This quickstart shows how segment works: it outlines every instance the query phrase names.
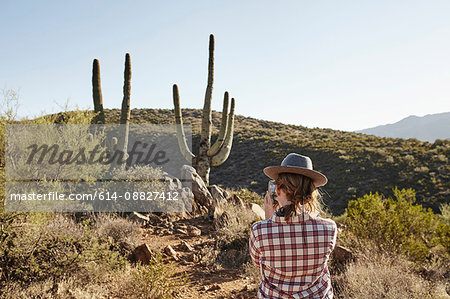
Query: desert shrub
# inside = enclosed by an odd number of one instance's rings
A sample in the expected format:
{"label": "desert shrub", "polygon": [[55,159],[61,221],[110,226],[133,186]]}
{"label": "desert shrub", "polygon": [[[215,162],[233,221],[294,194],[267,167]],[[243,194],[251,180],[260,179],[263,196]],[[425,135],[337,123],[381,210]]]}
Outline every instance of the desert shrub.
{"label": "desert shrub", "polygon": [[19,214],[3,214],[1,219],[3,226],[0,248],[0,286],[3,298],[172,298],[182,287],[186,281],[185,277],[175,275],[174,265],[165,263],[160,255],[155,255],[148,265],[131,264],[122,253],[129,249],[130,244],[138,241],[138,227],[130,221],[109,215],[94,216],[90,215],[81,222],[77,222],[68,215],[49,213]]}
{"label": "desert shrub", "polygon": [[244,200],[244,202],[250,203],[254,203],[262,205],[264,202],[264,198],[260,195],[257,193],[246,188],[238,188],[240,189],[235,189],[231,191],[233,193],[237,195]]}
{"label": "desert shrub", "polygon": [[73,277],[64,277],[56,281],[52,278],[48,278],[44,280],[31,282],[25,285],[22,283],[11,281],[3,288],[2,298],[8,299],[25,298],[56,299],[60,299],[71,298],[75,299],[80,298],[104,298],[108,296],[107,285],[96,284],[86,280],[77,279]]}
{"label": "desert shrub", "polygon": [[127,264],[122,271],[116,271],[110,272],[98,268],[100,280],[93,280],[92,275],[86,276],[76,272],[63,275],[56,280],[53,278],[48,278],[44,280],[31,282],[25,285],[21,283],[13,281],[9,282],[3,289],[2,298],[14,299],[19,298],[47,298],[60,299],[71,298],[75,299],[94,298],[162,298],[174,298],[183,288],[186,282],[186,278],[181,275],[175,275],[175,269],[173,264],[165,264],[160,255],[154,258],[148,265],[143,265],[139,264],[135,265]]}
{"label": "desert shrub", "polygon": [[217,232],[220,238],[232,241],[235,239],[243,237],[248,237],[250,228],[253,223],[259,221],[255,214],[246,209],[242,209],[241,207],[231,203],[227,203],[224,207],[225,212],[226,210],[227,220],[222,224],[226,224],[218,227]]}
{"label": "desert shrub", "polygon": [[140,240],[140,228],[138,224],[123,218],[118,217],[114,214],[104,214],[102,213],[97,215],[94,226],[95,236],[100,239],[106,239],[111,238],[113,242],[111,243],[112,247],[111,249],[119,252],[123,255],[127,255],[131,253],[131,250],[135,248],[138,244]]}
{"label": "desert shrub", "polygon": [[0,267],[2,271],[2,282],[14,280],[25,282],[43,280],[57,277],[64,273],[77,272],[89,273],[90,269],[95,263],[95,267],[101,267],[105,271],[121,268],[125,262],[125,258],[121,257],[118,252],[109,250],[113,241],[109,239],[99,239],[93,237],[94,233],[86,224],[75,223],[72,219],[59,214],[53,214],[51,221],[43,224],[30,223],[23,218],[16,217],[7,234],[2,239],[0,245]]}
{"label": "desert shrub", "polygon": [[449,226],[441,222],[438,216],[434,214],[431,210],[426,210],[420,205],[415,205],[415,193],[413,189],[401,190],[394,188],[395,199],[391,198],[386,199],[378,193],[366,195],[356,200],[350,201],[345,213],[347,214],[345,224],[349,232],[350,232],[358,238],[368,240],[376,240],[380,250],[385,250],[407,255],[415,261],[419,262],[423,262],[430,257],[431,252],[430,249],[437,245],[448,246],[444,239],[449,230]]}
{"label": "desert shrub", "polygon": [[413,271],[409,261],[405,258],[397,255],[393,256],[372,251],[366,252],[365,256],[361,256],[354,262],[349,263],[344,272],[338,275],[333,276],[332,280],[335,296],[338,298],[416,298],[446,298],[446,293],[444,284],[439,282],[434,283],[426,280],[418,274]]}
{"label": "desert shrub", "polygon": [[183,275],[176,274],[175,265],[171,263],[164,263],[160,254],[158,254],[146,265],[139,264],[135,267],[130,267],[121,273],[116,275],[111,283],[116,285],[111,290],[110,296],[115,298],[119,297],[124,298],[147,298],[151,299],[156,298],[174,298],[183,288],[187,281],[187,278]]}
{"label": "desert shrub", "polygon": [[442,222],[448,225],[450,225],[450,204],[446,203],[442,203],[444,204],[441,204],[440,209]]}
{"label": "desert shrub", "polygon": [[204,247],[199,254],[199,262],[205,266],[218,266],[230,268],[239,268],[249,261],[250,258],[248,248],[249,231],[252,224],[258,220],[253,213],[239,207],[231,203],[227,203],[224,207],[225,212],[222,217],[217,228],[216,238],[214,242]]}

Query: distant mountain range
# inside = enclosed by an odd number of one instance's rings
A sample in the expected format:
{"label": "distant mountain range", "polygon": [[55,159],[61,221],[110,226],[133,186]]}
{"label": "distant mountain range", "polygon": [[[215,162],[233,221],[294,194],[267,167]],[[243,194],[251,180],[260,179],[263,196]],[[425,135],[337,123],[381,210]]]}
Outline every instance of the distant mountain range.
{"label": "distant mountain range", "polygon": [[371,128],[356,131],[357,133],[361,133],[383,137],[406,138],[404,139],[415,138],[422,141],[434,142],[437,139],[450,139],[450,112],[444,112],[446,113],[429,114],[422,117],[414,116],[409,116],[393,124],[382,125]]}

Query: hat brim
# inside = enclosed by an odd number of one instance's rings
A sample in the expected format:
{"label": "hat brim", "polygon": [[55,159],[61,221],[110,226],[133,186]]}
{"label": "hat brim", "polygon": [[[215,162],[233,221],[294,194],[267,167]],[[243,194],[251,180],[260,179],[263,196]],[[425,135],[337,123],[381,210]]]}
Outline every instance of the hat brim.
{"label": "hat brim", "polygon": [[270,178],[274,180],[278,178],[278,173],[291,173],[303,175],[308,177],[312,179],[315,186],[318,187],[325,185],[327,182],[326,176],[321,173],[317,171],[299,167],[289,166],[270,166],[263,169],[264,173]]}

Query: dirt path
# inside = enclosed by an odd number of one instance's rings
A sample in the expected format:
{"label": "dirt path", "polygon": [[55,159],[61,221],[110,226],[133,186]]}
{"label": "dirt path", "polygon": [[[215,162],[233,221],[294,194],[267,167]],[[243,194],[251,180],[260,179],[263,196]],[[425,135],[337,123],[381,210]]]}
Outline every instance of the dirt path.
{"label": "dirt path", "polygon": [[[165,253],[165,261],[171,261],[175,263],[177,275],[184,275],[188,280],[187,287],[179,294],[179,298],[256,298],[256,290],[257,284],[253,282],[251,278],[245,276],[242,270],[217,267],[206,267],[197,261],[197,256],[201,249],[209,244],[214,243],[214,231],[210,229],[212,223],[200,217],[188,219],[181,219],[174,221],[170,221],[170,226],[166,221],[165,225],[160,225],[143,228],[142,241],[148,244],[153,248],[161,252],[169,245],[176,251],[176,258]],[[186,234],[188,228],[193,226],[201,230],[201,236],[196,236]],[[184,242],[191,246],[190,251],[187,247]]]}

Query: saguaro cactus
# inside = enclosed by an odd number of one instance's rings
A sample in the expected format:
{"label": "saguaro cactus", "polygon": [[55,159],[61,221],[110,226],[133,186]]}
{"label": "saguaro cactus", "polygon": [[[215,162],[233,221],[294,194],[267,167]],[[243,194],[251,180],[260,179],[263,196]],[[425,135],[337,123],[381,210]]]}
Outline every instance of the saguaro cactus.
{"label": "saguaro cactus", "polygon": [[[114,137],[112,141],[111,148],[123,151],[125,160],[127,157],[127,151],[129,131],[129,125],[131,113],[130,109],[131,89],[131,63],[130,54],[126,52],[125,59],[124,81],[123,92],[123,98],[121,110],[119,138]],[[105,117],[103,109],[103,102],[101,89],[100,68],[98,59],[94,59],[93,64],[92,80],[93,90],[94,111],[100,113],[93,123],[98,123],[105,124]],[[111,170],[115,166],[113,162],[111,165]],[[120,165],[124,167],[124,164]]]}
{"label": "saguaro cactus", "polygon": [[173,95],[175,119],[177,125],[177,135],[179,147],[185,158],[198,166],[198,172],[207,185],[209,185],[209,175],[211,166],[218,166],[224,163],[228,157],[231,151],[234,128],[234,118],[235,100],[233,97],[231,101],[230,114],[228,110],[229,97],[228,92],[225,92],[224,99],[221,125],[218,137],[214,144],[211,147],[211,127],[212,121],[211,108],[211,104],[214,76],[214,37],[211,33],[209,41],[209,51],[208,78],[203,110],[202,117],[202,124],[199,151],[197,157],[191,152],[186,143],[180,104],[179,92],[177,85],[173,85]]}
{"label": "saguaro cactus", "polygon": [[94,59],[93,63],[92,78],[92,87],[94,106],[94,112],[99,113],[95,118],[94,121],[95,124],[99,123],[104,124],[105,122],[105,117],[103,109],[103,101],[101,88],[100,69],[99,61],[98,59]]}
{"label": "saguaro cactus", "polygon": [[124,79],[123,94],[123,98],[121,110],[120,127],[120,132],[121,132],[118,144],[118,149],[124,153],[124,160],[126,157],[128,143],[129,127],[130,117],[131,113],[130,112],[131,84],[131,67],[130,54],[126,52],[125,61]]}

